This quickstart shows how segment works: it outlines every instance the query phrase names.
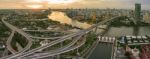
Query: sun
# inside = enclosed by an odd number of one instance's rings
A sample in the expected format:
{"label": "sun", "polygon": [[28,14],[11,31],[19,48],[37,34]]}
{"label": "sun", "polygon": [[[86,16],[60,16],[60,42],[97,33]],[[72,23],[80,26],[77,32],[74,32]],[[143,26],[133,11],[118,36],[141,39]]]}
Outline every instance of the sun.
{"label": "sun", "polygon": [[39,4],[38,4],[35,4],[31,5],[25,5],[26,7],[35,9],[42,8],[44,6]]}
{"label": "sun", "polygon": [[64,3],[68,4],[69,3],[73,3],[77,1],[78,0],[26,0],[26,2],[38,2],[36,3],[48,2],[50,4],[60,4]]}
{"label": "sun", "polygon": [[[39,9],[39,8],[44,8],[45,7],[45,5],[43,5],[43,3],[47,2],[47,4],[70,4],[70,3],[73,3],[76,2],[77,0],[26,0],[26,2],[28,2],[28,3],[33,3],[33,4],[28,4],[24,6],[29,8],[28,8]],[[34,4],[35,3],[35,4]]]}
{"label": "sun", "polygon": [[47,2],[49,2],[51,4],[64,4],[73,3],[77,1],[75,0],[47,0]]}

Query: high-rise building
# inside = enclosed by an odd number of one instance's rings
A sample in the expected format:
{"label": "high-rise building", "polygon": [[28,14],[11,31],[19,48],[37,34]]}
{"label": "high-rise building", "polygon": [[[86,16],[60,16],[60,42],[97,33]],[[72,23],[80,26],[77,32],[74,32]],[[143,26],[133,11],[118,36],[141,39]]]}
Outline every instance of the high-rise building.
{"label": "high-rise building", "polygon": [[141,4],[137,4],[139,3],[135,4],[135,20],[140,21],[141,19]]}

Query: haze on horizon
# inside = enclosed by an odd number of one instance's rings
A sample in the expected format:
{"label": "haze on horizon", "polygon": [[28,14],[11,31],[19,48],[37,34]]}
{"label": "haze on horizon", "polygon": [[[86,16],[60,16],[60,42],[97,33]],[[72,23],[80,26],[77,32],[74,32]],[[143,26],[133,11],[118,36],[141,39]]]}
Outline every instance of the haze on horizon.
{"label": "haze on horizon", "polygon": [[0,9],[22,9],[37,8],[62,8],[60,9],[65,8],[99,8],[101,9],[106,8],[110,8],[125,9],[134,9],[134,4],[137,3],[141,3],[142,5],[142,9],[146,10],[150,10],[150,0],[0,0]]}

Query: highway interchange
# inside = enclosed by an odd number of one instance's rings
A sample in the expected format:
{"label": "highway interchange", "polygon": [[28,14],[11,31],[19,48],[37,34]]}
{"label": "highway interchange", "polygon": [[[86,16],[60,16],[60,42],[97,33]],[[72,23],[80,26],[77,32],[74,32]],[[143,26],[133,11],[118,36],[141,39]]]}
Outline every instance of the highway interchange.
{"label": "highway interchange", "polygon": [[[51,42],[44,46],[41,46],[37,48],[33,49],[30,50],[31,45],[32,47],[32,42],[33,40],[29,34],[27,34],[23,31],[10,24],[6,21],[3,19],[2,20],[3,23],[13,31],[11,35],[10,34],[10,39],[12,35],[13,37],[13,33],[14,31],[17,32],[23,36],[28,40],[28,44],[26,46],[22,51],[15,53],[11,55],[2,57],[1,59],[17,59],[18,57],[21,58],[31,58],[31,59],[35,56],[38,58],[42,58],[56,55],[70,51],[75,49],[81,46],[85,43],[86,40],[82,39],[78,42],[82,42],[80,43],[81,44],[77,43],[80,38],[83,38],[80,36],[83,36],[91,31],[98,26],[101,25],[105,24],[105,23],[110,21],[118,17],[114,17],[114,18],[107,20],[105,20],[94,25],[87,29],[79,31],[79,32],[74,33],[64,36],[63,36],[60,38]],[[40,49],[41,50],[45,49],[54,45],[62,42],[69,39],[73,38],[76,37],[78,38],[73,39],[71,43],[61,48],[54,50],[51,51],[47,53],[37,54],[36,51],[37,53]],[[75,44],[76,43],[78,44]]]}

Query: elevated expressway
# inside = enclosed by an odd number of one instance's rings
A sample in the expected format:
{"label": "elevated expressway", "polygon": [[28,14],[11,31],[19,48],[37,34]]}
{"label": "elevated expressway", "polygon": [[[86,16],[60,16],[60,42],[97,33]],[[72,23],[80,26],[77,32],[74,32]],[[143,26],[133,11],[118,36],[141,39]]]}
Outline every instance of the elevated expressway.
{"label": "elevated expressway", "polygon": [[7,49],[13,54],[15,54],[17,51],[13,49],[13,47],[11,45],[12,39],[15,33],[15,31],[12,31],[12,32],[8,38],[8,39],[6,43]]}
{"label": "elevated expressway", "polygon": [[32,38],[37,39],[41,39],[52,40],[58,39],[62,37],[63,36],[57,37],[49,37],[45,38],[47,37],[42,37],[30,36]]}
{"label": "elevated expressway", "polygon": [[[23,57],[27,56],[31,57],[28,55],[31,55],[39,51],[40,50],[42,50],[52,46],[59,43],[72,38],[77,36],[84,35],[88,33],[98,26],[101,25],[102,25],[118,17],[120,17],[121,16],[117,16],[117,17],[115,17],[111,19],[105,20],[101,22],[99,22],[99,23],[94,25],[87,29],[83,30],[80,31],[72,34],[68,35],[62,37],[57,40],[51,42],[44,46],[41,46],[37,48],[33,49],[23,53],[24,52],[15,54],[8,56],[3,57],[0,59],[15,59],[19,57]],[[53,51],[55,52],[50,52],[50,54],[48,53],[45,54],[44,52],[44,57],[45,56],[47,55],[51,56],[63,53],[66,51],[66,52],[72,50],[76,49],[78,47],[78,44],[74,46],[74,44],[72,48],[72,46],[67,49],[58,49],[58,51],[56,50]],[[2,20],[4,24],[13,30],[17,30],[16,31],[29,39],[31,38],[28,36],[28,34],[26,34],[22,31],[15,28],[11,25],[5,21],[3,20]],[[39,54],[42,55],[43,55],[43,54]],[[29,42],[31,42],[30,40]],[[42,57],[41,55],[40,57]],[[79,45],[80,47],[80,44]]]}
{"label": "elevated expressway", "polygon": [[[39,37],[31,35],[29,36],[32,38],[36,39],[40,39],[53,40],[58,39],[62,37],[63,36],[53,37]],[[29,32],[50,32],[48,31],[55,32],[61,32],[63,31],[49,30],[24,30],[22,31]],[[63,33],[69,33],[69,34],[74,32],[70,32],[64,31],[63,32]]]}
{"label": "elevated expressway", "polygon": [[60,32],[69,33],[71,32],[65,31],[60,31],[56,30],[58,31],[54,30],[24,30],[22,31],[29,32],[50,32],[48,31],[55,32]]}

